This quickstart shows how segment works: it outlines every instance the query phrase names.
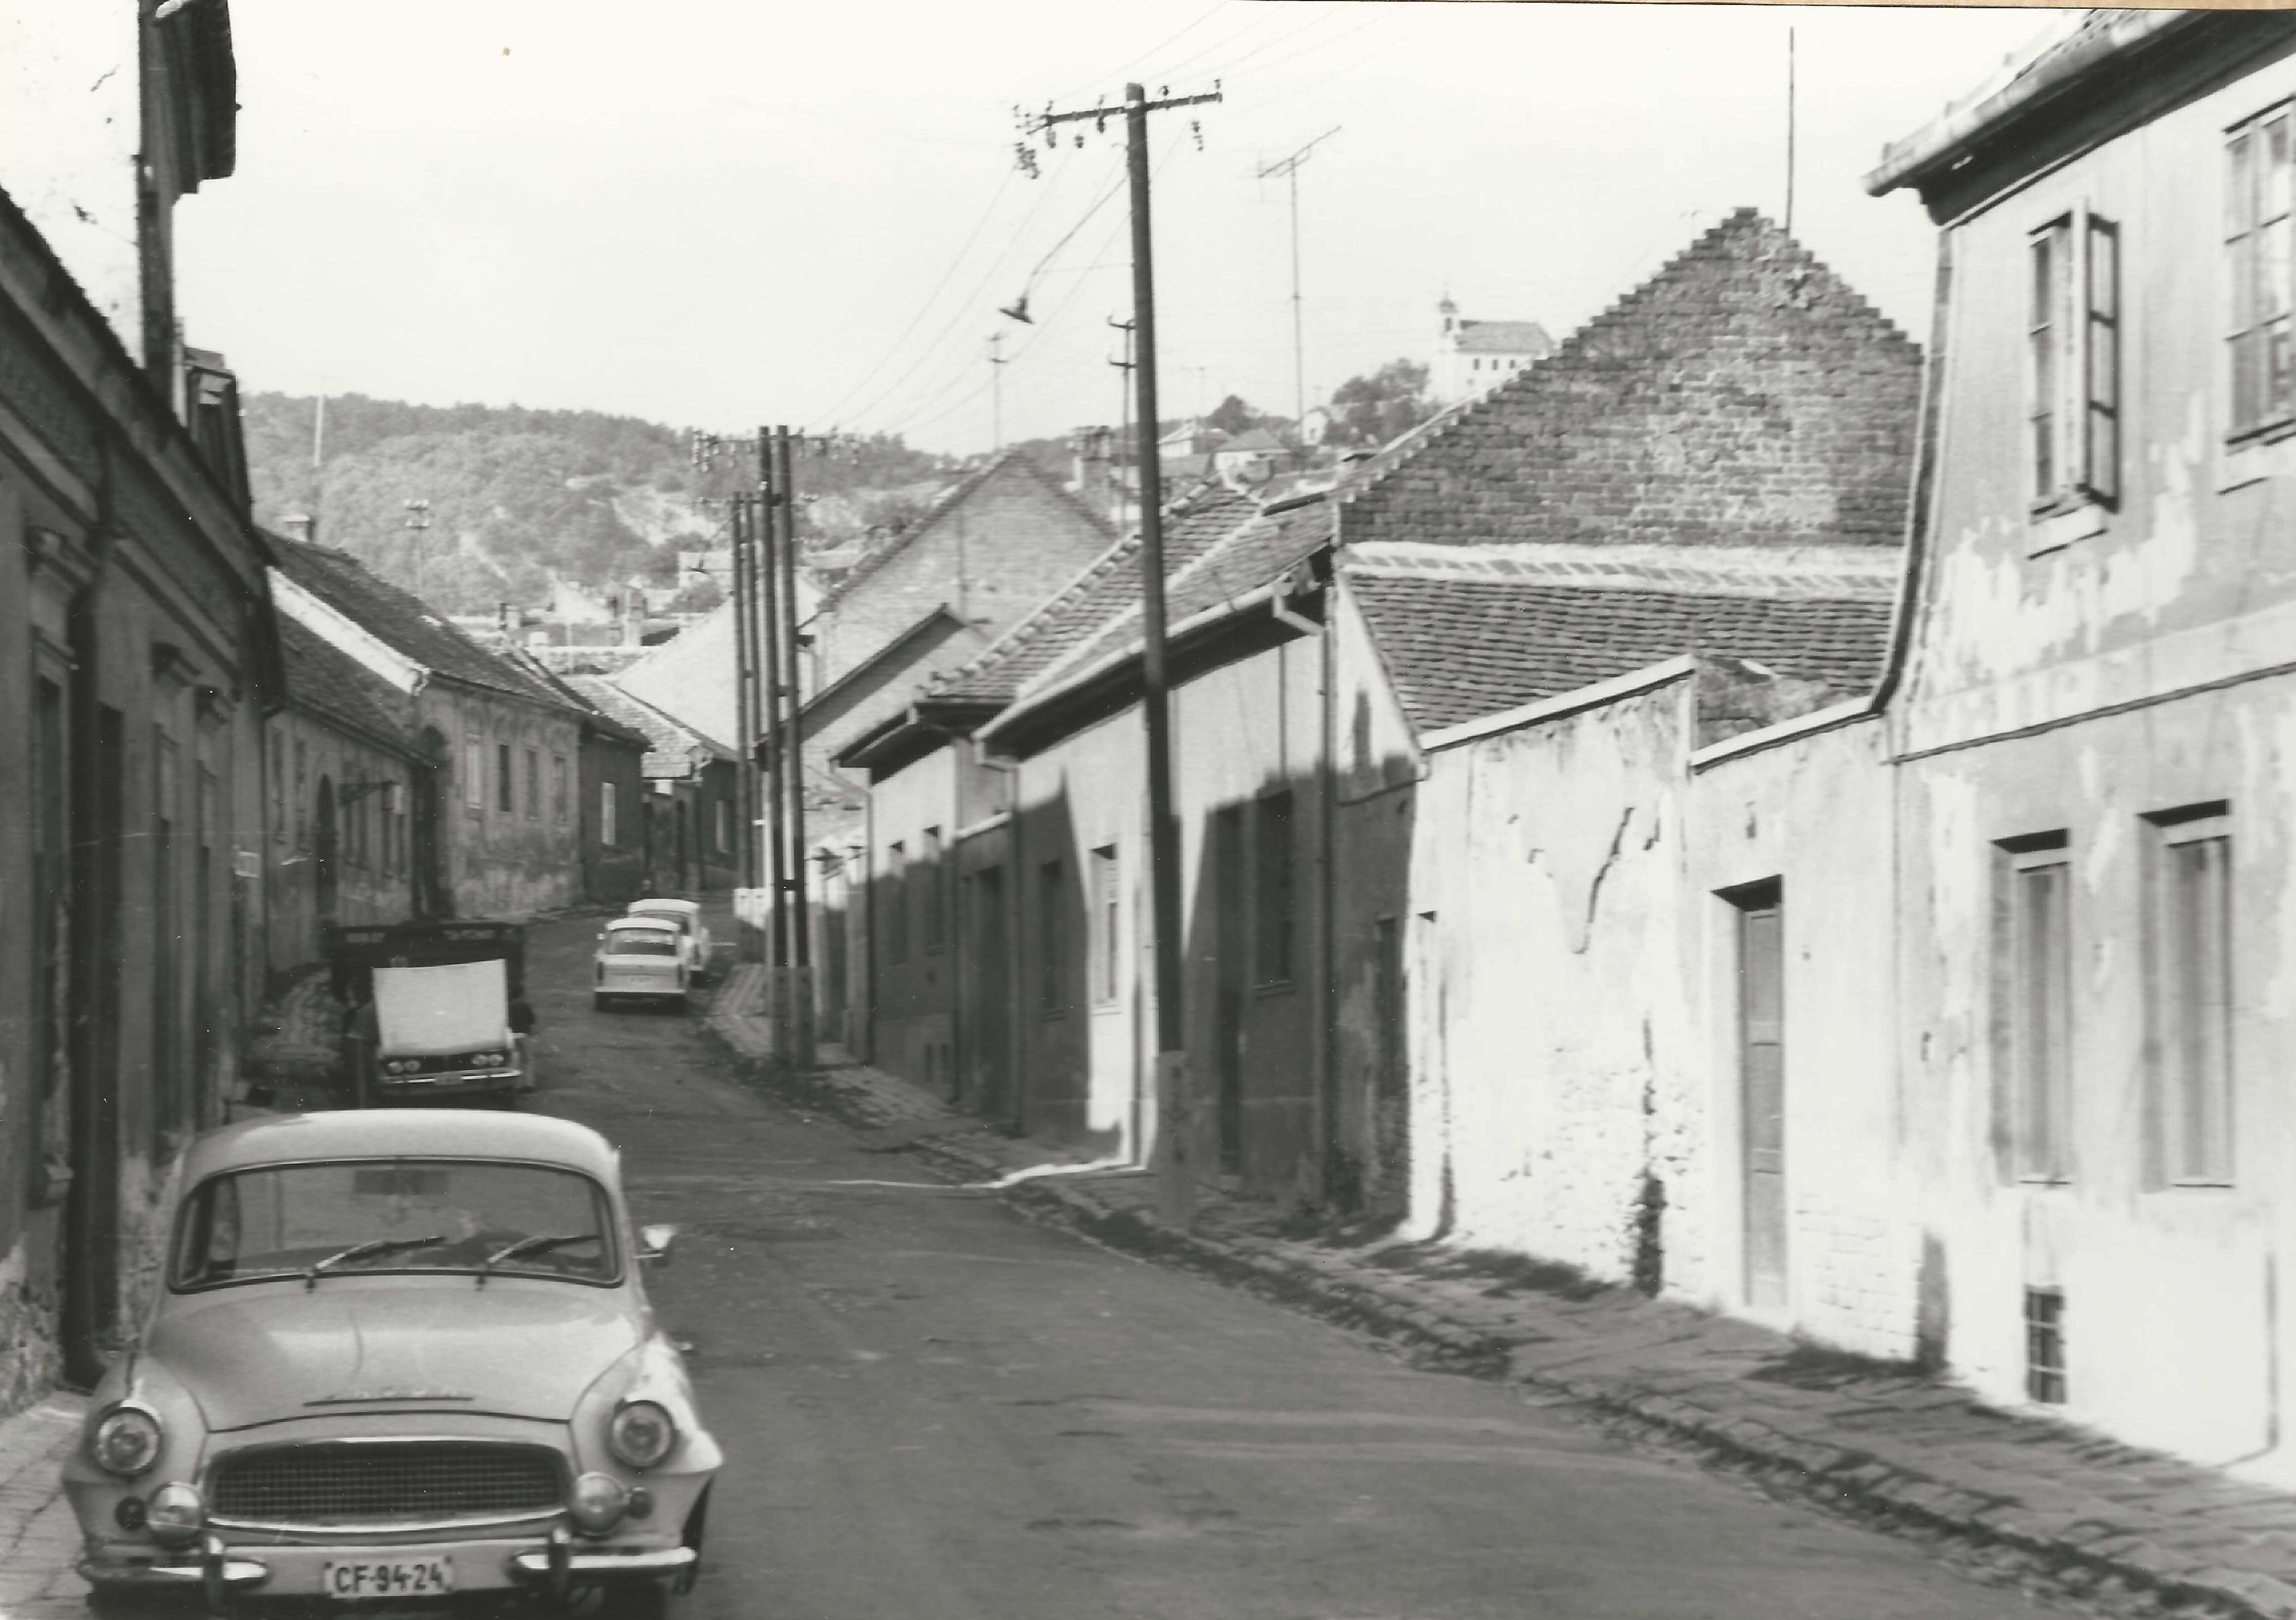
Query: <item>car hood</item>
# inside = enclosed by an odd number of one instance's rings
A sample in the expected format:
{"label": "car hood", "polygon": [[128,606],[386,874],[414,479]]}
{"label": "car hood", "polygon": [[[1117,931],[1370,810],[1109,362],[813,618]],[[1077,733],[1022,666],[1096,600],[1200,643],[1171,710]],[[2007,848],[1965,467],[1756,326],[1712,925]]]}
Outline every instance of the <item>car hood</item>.
{"label": "car hood", "polygon": [[172,1298],[144,1347],[193,1393],[211,1430],[223,1431],[287,1419],[422,1408],[567,1420],[586,1387],[644,1339],[644,1328],[621,1291],[566,1283],[496,1278],[482,1289],[466,1275],[434,1278],[324,1278],[310,1291],[298,1280],[245,1285]]}

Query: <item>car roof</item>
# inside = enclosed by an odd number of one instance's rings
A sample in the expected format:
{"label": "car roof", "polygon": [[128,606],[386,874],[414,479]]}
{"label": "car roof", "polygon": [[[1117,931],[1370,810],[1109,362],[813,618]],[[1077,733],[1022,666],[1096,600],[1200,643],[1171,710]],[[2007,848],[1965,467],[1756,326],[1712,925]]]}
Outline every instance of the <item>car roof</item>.
{"label": "car roof", "polygon": [[182,1182],[185,1187],[210,1174],[266,1164],[332,1159],[410,1157],[516,1159],[561,1164],[611,1182],[615,1175],[617,1151],[598,1132],[570,1121],[534,1115],[433,1109],[393,1109],[332,1111],[264,1117],[226,1126],[196,1138],[186,1152]]}
{"label": "car roof", "polygon": [[634,913],[644,908],[660,908],[675,910],[691,916],[698,917],[701,911],[700,903],[692,900],[666,898],[643,898],[631,903],[629,911]]}
{"label": "car roof", "polygon": [[603,926],[608,929],[642,930],[666,933],[675,933],[679,931],[677,920],[660,916],[625,916],[607,920]]}

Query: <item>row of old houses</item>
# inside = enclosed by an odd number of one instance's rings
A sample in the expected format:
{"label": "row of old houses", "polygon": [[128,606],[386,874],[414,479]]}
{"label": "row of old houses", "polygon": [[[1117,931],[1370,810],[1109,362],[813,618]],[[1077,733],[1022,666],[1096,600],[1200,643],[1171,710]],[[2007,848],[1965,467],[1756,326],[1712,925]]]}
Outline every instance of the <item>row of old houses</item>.
{"label": "row of old houses", "polygon": [[869,1058],[1011,1127],[1142,1163],[1168,1140],[1234,1186],[1459,1244],[1530,1254],[1866,1354],[1946,1369],[1992,1401],[2058,1411],[2136,1442],[2287,1477],[2281,1391],[2296,1387],[2296,1346],[2281,1327],[2282,1254],[2296,1254],[2291,878],[2296,397],[2288,334],[2295,19],[2238,13],[2091,12],[1887,152],[1870,190],[1914,190],[1940,228],[1933,328],[1920,348],[1789,236],[1751,211],[1732,215],[1550,354],[1314,491],[1267,504],[1210,486],[1176,503],[1165,525],[1188,1080],[1177,1117],[1157,1117],[1136,541],[1117,539],[1051,600],[840,740],[835,761],[868,782],[863,821],[819,849],[830,1024]]}
{"label": "row of old houses", "polygon": [[493,651],[338,551],[262,533],[252,525],[235,381],[220,356],[184,346],[173,300],[174,203],[235,167],[236,78],[228,0],[0,6],[0,536],[17,574],[0,597],[0,1413],[61,1379],[91,1383],[122,1334],[152,1264],[175,1151],[235,1099],[256,1019],[280,978],[317,960],[326,923],[447,915],[512,915],[730,882],[733,769],[726,750],[632,700],[607,708],[516,651]]}

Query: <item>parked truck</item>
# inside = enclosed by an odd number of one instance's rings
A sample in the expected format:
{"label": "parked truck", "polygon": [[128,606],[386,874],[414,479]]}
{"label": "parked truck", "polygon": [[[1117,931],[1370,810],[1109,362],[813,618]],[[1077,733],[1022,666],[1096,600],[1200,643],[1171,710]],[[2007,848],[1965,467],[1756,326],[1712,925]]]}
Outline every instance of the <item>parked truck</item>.
{"label": "parked truck", "polygon": [[524,928],[511,922],[474,920],[332,926],[327,944],[334,995],[348,1010],[343,1046],[346,1089],[355,1107],[472,1099],[507,1107],[535,1085],[532,1014],[524,994]]}

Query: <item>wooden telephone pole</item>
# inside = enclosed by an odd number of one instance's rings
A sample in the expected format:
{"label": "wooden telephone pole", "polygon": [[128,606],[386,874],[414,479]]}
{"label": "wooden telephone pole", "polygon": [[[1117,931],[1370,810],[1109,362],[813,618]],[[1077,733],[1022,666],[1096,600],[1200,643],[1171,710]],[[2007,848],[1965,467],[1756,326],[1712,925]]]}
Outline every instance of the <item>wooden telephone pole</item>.
{"label": "wooden telephone pole", "polygon": [[1119,110],[1125,122],[1131,212],[1141,527],[1144,714],[1146,732],[1157,1049],[1155,1153],[1162,1216],[1168,1224],[1183,1229],[1193,1223],[1193,1183],[1188,1162],[1189,1081],[1184,1035],[1179,831],[1173,810],[1166,635],[1155,326],[1147,127],[1152,112],[1221,101],[1221,91],[1151,100],[1137,83],[1127,85],[1123,107],[1057,111],[1049,109],[1025,126],[1029,134],[1046,133],[1062,124],[1091,120],[1099,128]]}

